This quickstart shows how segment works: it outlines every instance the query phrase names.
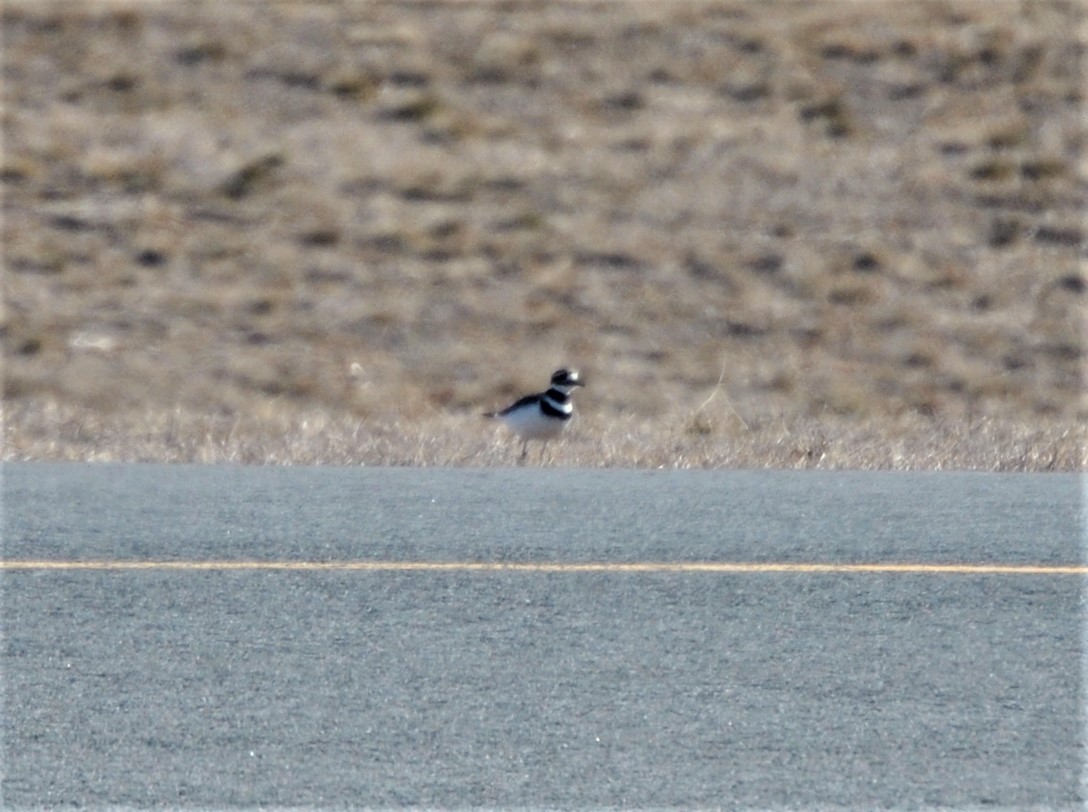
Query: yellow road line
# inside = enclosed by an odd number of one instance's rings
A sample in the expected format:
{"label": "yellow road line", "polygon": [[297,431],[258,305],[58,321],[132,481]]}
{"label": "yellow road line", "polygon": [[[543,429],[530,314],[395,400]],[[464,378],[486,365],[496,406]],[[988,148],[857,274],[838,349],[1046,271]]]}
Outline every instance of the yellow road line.
{"label": "yellow road line", "polygon": [[47,560],[0,560],[0,570],[96,570],[119,571],[147,570],[164,571],[362,571],[385,572],[504,572],[547,573],[699,573],[732,574],[759,573],[844,574],[858,573],[881,574],[1026,575],[1088,575],[1088,565],[1066,565],[879,563],[710,562],[636,562],[630,563],[578,562],[370,561],[138,561],[116,560],[81,561]]}

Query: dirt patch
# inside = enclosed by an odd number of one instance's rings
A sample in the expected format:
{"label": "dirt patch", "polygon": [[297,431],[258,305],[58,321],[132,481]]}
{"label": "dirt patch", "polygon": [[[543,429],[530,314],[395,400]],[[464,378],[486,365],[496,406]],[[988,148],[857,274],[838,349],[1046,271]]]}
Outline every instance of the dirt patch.
{"label": "dirt patch", "polygon": [[561,464],[1085,468],[1085,242],[1088,181],[1083,122],[1084,10],[1071,2],[874,2],[188,4],[7,2],[4,7],[4,458],[183,459],[413,464],[493,464],[510,460],[495,430],[476,414],[543,385],[556,366],[579,365],[590,386],[576,399],[582,421],[553,459]]}

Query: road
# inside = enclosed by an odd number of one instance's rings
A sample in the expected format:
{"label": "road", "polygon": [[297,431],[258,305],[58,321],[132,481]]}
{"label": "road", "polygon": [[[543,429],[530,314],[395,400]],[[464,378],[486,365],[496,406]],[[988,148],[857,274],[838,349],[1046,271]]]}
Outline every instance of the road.
{"label": "road", "polygon": [[[163,807],[280,806],[871,808],[1081,808],[1085,798],[1083,489],[1078,476],[1048,475],[363,469],[9,464],[3,467],[3,806]],[[898,564],[901,568],[850,569],[851,564]]]}

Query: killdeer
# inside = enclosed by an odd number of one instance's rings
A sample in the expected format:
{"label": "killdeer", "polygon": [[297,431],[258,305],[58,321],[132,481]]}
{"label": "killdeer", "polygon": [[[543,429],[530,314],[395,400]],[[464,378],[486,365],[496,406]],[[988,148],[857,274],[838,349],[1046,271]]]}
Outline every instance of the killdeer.
{"label": "killdeer", "polygon": [[527,395],[501,411],[485,413],[484,417],[501,418],[509,429],[523,438],[521,461],[526,458],[529,440],[543,440],[546,446],[547,441],[559,435],[573,416],[571,393],[575,387],[583,386],[577,370],[563,368],[553,373],[550,386],[545,392]]}

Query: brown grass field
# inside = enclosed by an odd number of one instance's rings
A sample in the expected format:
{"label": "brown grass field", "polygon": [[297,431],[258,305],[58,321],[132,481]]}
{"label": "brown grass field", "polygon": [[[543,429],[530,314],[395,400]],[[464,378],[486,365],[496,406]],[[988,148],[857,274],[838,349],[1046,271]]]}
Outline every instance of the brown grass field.
{"label": "brown grass field", "polygon": [[1086,470],[1085,326],[1088,184],[1085,120],[1086,6],[1078,0],[923,0],[655,2],[61,2],[9,0],[3,4],[3,459],[502,466],[516,461],[518,444],[478,414],[542,386],[556,366],[577,365],[587,380],[569,436],[532,456],[531,463],[578,466]]}

